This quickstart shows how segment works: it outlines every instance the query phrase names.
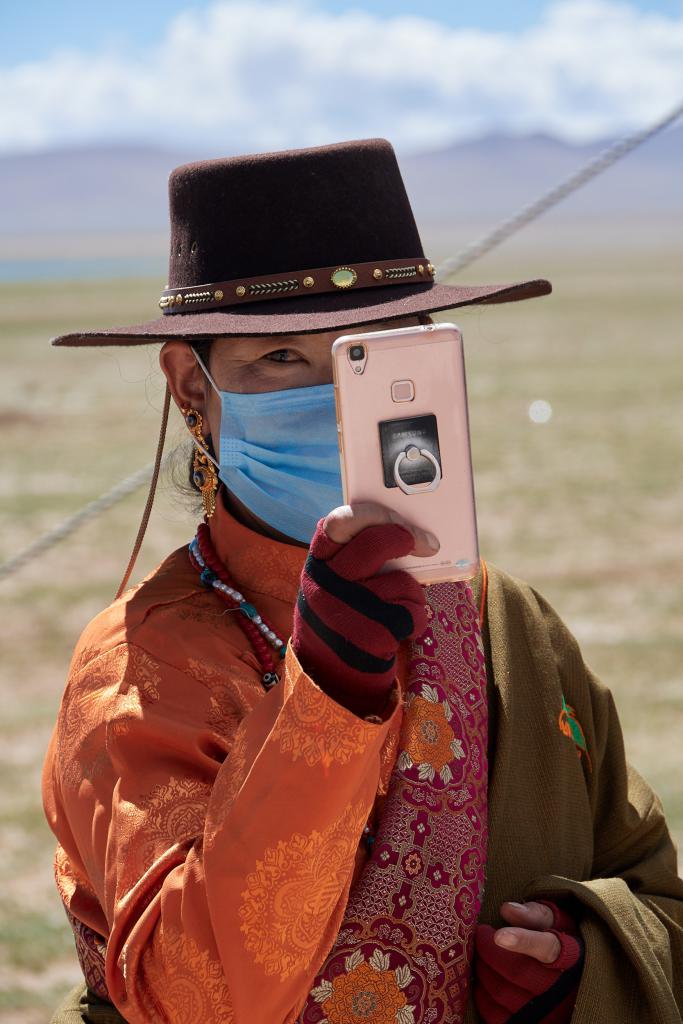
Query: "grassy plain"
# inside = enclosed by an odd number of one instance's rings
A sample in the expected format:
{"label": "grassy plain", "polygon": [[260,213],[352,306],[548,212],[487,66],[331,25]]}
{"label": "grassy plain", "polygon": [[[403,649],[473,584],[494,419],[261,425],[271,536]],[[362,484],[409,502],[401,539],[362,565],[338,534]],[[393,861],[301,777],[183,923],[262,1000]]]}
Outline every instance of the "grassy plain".
{"label": "grassy plain", "polygon": [[[565,244],[560,229],[533,232],[480,262],[463,276],[468,280],[514,280],[526,275],[552,277],[554,296],[534,302],[448,313],[465,331],[481,548],[485,557],[535,586],[550,600],[580,640],[586,661],[615,692],[630,758],[661,795],[676,841],[683,841],[683,530],[683,446],[681,330],[681,253],[676,243],[651,237],[646,248],[633,235],[592,245]],[[52,882],[53,839],[43,821],[39,791],[41,766],[74,643],[87,620],[112,599],[128,556],[145,497],[140,491],[0,584],[0,627],[4,635],[1,675],[0,1015],[7,1021],[38,1024],[79,976],[73,944]],[[76,327],[129,323],[152,318],[160,281],[17,284],[0,288],[2,374],[0,416],[3,428],[1,559],[8,558],[74,510],[153,458],[163,390],[154,349],[51,350],[48,337]],[[162,484],[136,574],[140,577],[191,534],[196,518],[166,479]],[[549,402],[554,413],[547,423],[532,423],[527,408],[537,398]],[[183,438],[181,419],[174,412],[168,446]]]}

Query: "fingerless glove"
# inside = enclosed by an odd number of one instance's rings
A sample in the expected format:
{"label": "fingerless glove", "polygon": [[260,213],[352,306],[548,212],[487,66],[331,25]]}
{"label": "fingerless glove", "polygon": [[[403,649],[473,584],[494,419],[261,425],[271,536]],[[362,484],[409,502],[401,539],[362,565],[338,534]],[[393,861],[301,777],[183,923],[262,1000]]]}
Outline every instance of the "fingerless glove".
{"label": "fingerless glove", "polygon": [[517,1022],[542,1022],[546,1024],[570,1024],[582,971],[584,951],[583,942],[573,918],[550,901],[537,899],[553,911],[554,921],[553,933],[559,938],[561,949],[557,958],[552,964],[545,964],[525,954],[515,953],[496,944],[494,940],[495,929],[487,925],[477,925],[475,938],[476,949],[474,997],[478,1012],[486,1024],[513,1024]]}
{"label": "fingerless glove", "polygon": [[379,573],[387,561],[408,554],[415,546],[411,532],[400,525],[386,524],[368,527],[342,545],[326,536],[321,518],[314,535],[301,579],[294,617],[292,645],[303,668],[331,697],[358,715],[382,712],[396,672],[396,654],[401,641],[419,635],[427,626],[423,588],[406,572],[399,570]]}

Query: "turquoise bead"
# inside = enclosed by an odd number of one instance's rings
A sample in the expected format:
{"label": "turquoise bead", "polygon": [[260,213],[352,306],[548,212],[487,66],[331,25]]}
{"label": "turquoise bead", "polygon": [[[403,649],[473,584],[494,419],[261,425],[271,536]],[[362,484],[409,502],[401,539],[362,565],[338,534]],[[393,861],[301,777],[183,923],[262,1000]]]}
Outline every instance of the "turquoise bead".
{"label": "turquoise bead", "polygon": [[240,609],[248,618],[253,619],[258,613],[256,608],[251,604],[244,601],[240,603]]}

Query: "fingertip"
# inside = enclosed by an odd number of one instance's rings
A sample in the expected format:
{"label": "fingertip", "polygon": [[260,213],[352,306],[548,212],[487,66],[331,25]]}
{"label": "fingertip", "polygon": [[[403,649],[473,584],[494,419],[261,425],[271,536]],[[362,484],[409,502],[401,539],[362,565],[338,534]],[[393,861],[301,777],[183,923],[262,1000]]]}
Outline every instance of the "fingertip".
{"label": "fingertip", "polygon": [[438,553],[440,546],[437,540],[431,535],[418,532],[411,532],[414,544],[413,550],[409,553],[418,557],[432,557]]}
{"label": "fingertip", "polygon": [[326,559],[335,554],[343,544],[328,533],[328,521],[333,524],[335,519],[330,519],[331,513],[319,520],[309,546],[310,552],[319,558]]}
{"label": "fingertip", "polygon": [[519,937],[513,932],[504,929],[496,932],[494,939],[495,943],[500,946],[507,949],[513,949],[519,946]]}

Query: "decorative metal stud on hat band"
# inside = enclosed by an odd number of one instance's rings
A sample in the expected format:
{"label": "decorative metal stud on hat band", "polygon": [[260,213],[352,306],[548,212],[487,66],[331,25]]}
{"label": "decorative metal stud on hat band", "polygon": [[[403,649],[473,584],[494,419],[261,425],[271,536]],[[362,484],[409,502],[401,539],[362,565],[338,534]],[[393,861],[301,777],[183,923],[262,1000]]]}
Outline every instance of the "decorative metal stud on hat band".
{"label": "decorative metal stud on hat band", "polygon": [[352,267],[344,266],[334,270],[330,277],[331,283],[336,287],[344,290],[351,287],[357,283],[358,275]]}
{"label": "decorative metal stud on hat band", "polygon": [[171,314],[241,305],[242,303],[292,297],[303,294],[317,294],[363,288],[421,284],[431,286],[435,271],[433,264],[422,256],[410,259],[383,260],[310,269],[183,287],[166,287],[158,303],[164,313]]}

